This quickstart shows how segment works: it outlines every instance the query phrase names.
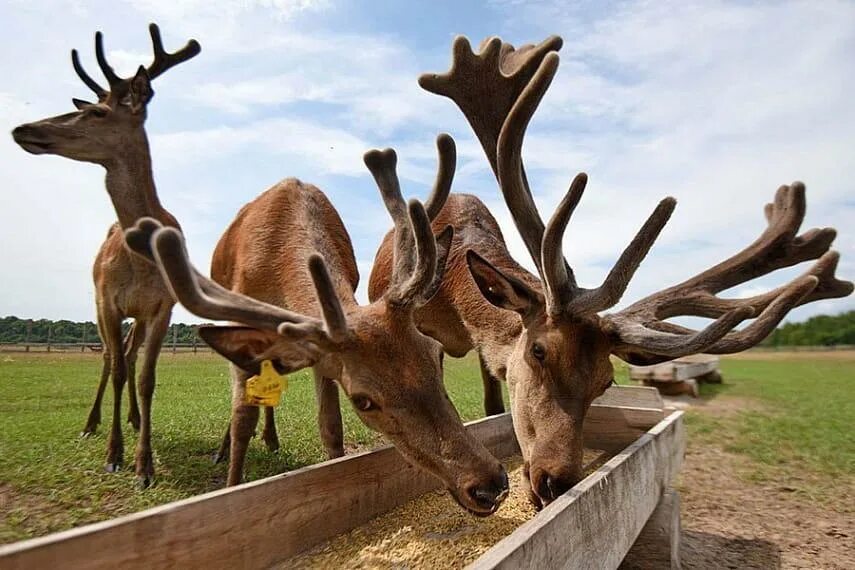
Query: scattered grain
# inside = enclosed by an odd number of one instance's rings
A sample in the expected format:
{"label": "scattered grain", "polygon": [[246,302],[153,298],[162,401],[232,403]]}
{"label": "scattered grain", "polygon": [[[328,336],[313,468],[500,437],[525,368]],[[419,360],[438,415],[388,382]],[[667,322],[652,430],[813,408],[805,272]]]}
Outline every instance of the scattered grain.
{"label": "scattered grain", "polygon": [[[284,563],[281,568],[321,569],[336,568],[393,568],[398,570],[424,568],[461,568],[475,560],[499,541],[536,514],[524,488],[520,458],[505,462],[509,473],[511,492],[508,498],[494,515],[481,519],[467,513],[444,491],[431,492],[373,520],[364,526],[357,528]],[[608,455],[602,451],[585,450],[586,474],[592,472],[608,459]]]}

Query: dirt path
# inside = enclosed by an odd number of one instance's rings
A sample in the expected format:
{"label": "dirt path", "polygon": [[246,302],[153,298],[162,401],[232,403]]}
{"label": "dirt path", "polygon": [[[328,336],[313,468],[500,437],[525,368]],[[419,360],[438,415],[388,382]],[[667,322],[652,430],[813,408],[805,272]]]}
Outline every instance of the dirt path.
{"label": "dirt path", "polygon": [[739,473],[747,469],[750,459],[727,453],[718,448],[690,440],[680,480],[683,525],[682,560],[684,568],[855,568],[855,523],[850,515],[816,505],[792,493],[786,482],[776,485],[753,483],[739,477]]}

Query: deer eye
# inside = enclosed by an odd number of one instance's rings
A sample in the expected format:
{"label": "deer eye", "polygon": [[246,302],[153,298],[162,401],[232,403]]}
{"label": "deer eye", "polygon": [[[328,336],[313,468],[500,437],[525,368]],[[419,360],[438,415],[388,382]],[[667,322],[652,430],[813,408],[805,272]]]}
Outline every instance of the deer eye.
{"label": "deer eye", "polygon": [[351,398],[354,405],[359,411],[366,412],[378,410],[379,408],[376,403],[367,396],[358,395]]}
{"label": "deer eye", "polygon": [[531,347],[531,353],[534,358],[541,362],[544,361],[546,354],[546,350],[541,344],[537,343],[533,343]]}

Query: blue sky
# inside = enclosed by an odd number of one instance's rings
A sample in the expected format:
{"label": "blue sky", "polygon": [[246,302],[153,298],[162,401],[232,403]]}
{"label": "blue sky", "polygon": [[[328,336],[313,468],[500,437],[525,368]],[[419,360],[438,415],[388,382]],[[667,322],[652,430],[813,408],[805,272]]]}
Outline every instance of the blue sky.
{"label": "blue sky", "polygon": [[[396,147],[405,195],[424,197],[433,178],[435,134],[449,131],[458,143],[458,171],[454,190],[478,194],[498,217],[515,258],[531,267],[481,152],[462,117],[450,102],[420,90],[415,80],[421,72],[447,70],[452,38],[463,33],[475,44],[493,34],[518,45],[558,33],[565,39],[558,75],[530,127],[523,156],[543,218],[548,218],[576,171],[589,172],[589,187],[566,235],[565,252],[583,285],[596,285],[659,199],[670,194],[678,199],[677,211],[623,299],[627,302],[692,275],[749,244],[764,228],[762,209],[779,185],[802,179],[809,187],[806,226],[836,226],[842,259],[839,276],[855,279],[855,194],[851,180],[855,160],[855,5],[851,2],[569,2],[561,0],[415,3],[323,0],[153,0],[98,2],[4,0],[0,5],[0,70],[0,128],[7,133],[19,123],[71,110],[70,98],[91,96],[70,68],[69,51],[75,46],[94,74],[93,33],[102,29],[110,61],[124,74],[151,60],[147,22],[159,22],[168,50],[195,36],[203,46],[201,55],[157,80],[147,122],[161,202],[181,220],[195,264],[206,271],[216,241],[241,206],[284,177],[295,176],[320,186],[336,205],[354,241],[364,292],[375,250],[390,222],[360,155],[371,147]],[[114,217],[99,167],[52,157],[26,155],[8,136],[0,137],[0,167],[6,182],[0,193],[0,315],[81,319],[94,317],[91,262]],[[814,304],[791,313],[791,319],[855,308],[852,298]],[[798,268],[737,288],[734,295],[749,295],[770,288],[805,268]],[[177,321],[195,320],[179,308]]]}

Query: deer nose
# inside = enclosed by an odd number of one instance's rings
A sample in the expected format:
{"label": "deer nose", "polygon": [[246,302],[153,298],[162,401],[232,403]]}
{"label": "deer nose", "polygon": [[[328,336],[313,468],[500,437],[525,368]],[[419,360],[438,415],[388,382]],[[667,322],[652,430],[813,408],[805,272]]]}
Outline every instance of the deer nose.
{"label": "deer nose", "polygon": [[505,499],[509,492],[509,485],[507,473],[502,466],[497,474],[489,480],[480,482],[469,486],[466,491],[470,499],[480,508],[488,512],[494,512]]}
{"label": "deer nose", "polygon": [[562,495],[574,486],[581,478],[570,475],[559,476],[542,470],[532,482],[532,486],[535,493],[545,506],[553,501]]}

